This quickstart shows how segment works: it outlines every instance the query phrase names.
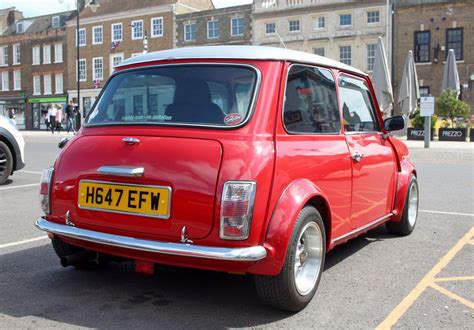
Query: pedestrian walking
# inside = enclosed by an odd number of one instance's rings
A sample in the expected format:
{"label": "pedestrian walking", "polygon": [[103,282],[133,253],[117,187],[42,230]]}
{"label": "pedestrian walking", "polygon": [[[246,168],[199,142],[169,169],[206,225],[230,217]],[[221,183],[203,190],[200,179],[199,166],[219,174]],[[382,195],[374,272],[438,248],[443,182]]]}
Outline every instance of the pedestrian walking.
{"label": "pedestrian walking", "polygon": [[44,117],[44,122],[46,126],[46,131],[49,131],[50,128],[49,115],[48,113],[45,113],[43,117]]}
{"label": "pedestrian walking", "polygon": [[51,102],[50,107],[48,110],[48,115],[51,128],[52,134],[54,134],[55,125],[56,121],[57,108],[56,108],[54,103],[52,103]]}
{"label": "pedestrian walking", "polygon": [[75,107],[72,99],[71,101],[70,99],[69,103],[66,108],[66,112],[67,128],[67,132],[68,134],[71,129],[75,134],[74,120],[75,114]]}
{"label": "pedestrian walking", "polygon": [[59,103],[56,117],[56,128],[58,132],[59,134],[62,128],[62,124],[64,116],[61,103],[60,105]]}

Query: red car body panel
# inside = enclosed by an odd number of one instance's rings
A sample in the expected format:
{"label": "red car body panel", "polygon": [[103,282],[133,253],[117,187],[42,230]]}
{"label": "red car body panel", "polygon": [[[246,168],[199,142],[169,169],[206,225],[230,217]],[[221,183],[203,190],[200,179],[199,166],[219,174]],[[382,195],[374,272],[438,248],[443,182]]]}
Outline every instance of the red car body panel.
{"label": "red car body panel", "polygon": [[[385,132],[364,137],[345,134],[343,127],[339,135],[289,135],[282,124],[283,98],[289,62],[272,60],[178,60],[147,62],[143,66],[183,63],[233,63],[254,66],[262,75],[253,112],[245,125],[230,130],[192,127],[150,126],[113,126],[84,128],[66,145],[56,162],[51,199],[52,214],[45,217],[51,221],[64,224],[66,211],[70,210],[78,227],[113,234],[152,240],[179,242],[181,226],[187,226],[189,236],[197,246],[246,247],[261,245],[267,250],[267,257],[256,262],[242,262],[211,260],[150,253],[109,246],[63,237],[64,241],[86,248],[124,257],[172,265],[223,271],[275,275],[281,271],[285,258],[289,239],[299,211],[308,203],[318,206],[325,216],[328,249],[339,243],[338,238],[344,237],[348,239],[361,233],[356,230],[373,220],[392,214],[395,221],[400,218],[410,176],[416,171],[408,159],[406,146],[395,138],[382,136]],[[159,219],[79,209],[77,205],[78,183],[81,179],[170,186],[173,190],[170,220]],[[251,180],[256,182],[257,188],[249,239],[239,241],[222,240],[219,236],[220,203],[224,183],[230,180]],[[143,178],[114,178],[96,174],[98,166],[111,165],[144,165],[145,173]],[[364,162],[354,165],[350,154],[354,148],[363,150]],[[120,142],[124,136],[140,137],[140,145],[131,147]],[[119,70],[136,68],[142,65],[130,65]],[[379,125],[383,127],[381,114],[377,111]],[[375,100],[373,89],[368,78],[367,83]],[[332,70],[335,77],[339,75],[338,70]]]}

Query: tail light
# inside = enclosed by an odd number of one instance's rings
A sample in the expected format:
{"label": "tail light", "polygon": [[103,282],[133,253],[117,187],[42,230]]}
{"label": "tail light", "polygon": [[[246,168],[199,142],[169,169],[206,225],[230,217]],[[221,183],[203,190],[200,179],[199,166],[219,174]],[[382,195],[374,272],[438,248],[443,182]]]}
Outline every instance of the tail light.
{"label": "tail light", "polygon": [[240,181],[229,181],[224,184],[221,203],[220,218],[220,238],[230,240],[244,240],[248,238],[250,231],[250,226],[252,218],[254,202],[256,190],[256,182]]}
{"label": "tail light", "polygon": [[50,200],[51,184],[51,180],[54,169],[51,166],[50,168],[43,170],[40,183],[40,203],[42,208],[45,213],[46,214],[50,214]]}

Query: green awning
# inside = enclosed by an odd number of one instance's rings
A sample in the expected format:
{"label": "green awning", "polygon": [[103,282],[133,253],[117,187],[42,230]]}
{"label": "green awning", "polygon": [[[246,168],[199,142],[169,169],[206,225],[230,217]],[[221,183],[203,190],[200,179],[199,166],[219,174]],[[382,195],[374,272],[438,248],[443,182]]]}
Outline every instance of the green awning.
{"label": "green awning", "polygon": [[63,102],[67,102],[67,98],[66,96],[63,96],[59,97],[40,97],[30,98],[28,99],[28,103],[53,103],[57,102],[58,103]]}

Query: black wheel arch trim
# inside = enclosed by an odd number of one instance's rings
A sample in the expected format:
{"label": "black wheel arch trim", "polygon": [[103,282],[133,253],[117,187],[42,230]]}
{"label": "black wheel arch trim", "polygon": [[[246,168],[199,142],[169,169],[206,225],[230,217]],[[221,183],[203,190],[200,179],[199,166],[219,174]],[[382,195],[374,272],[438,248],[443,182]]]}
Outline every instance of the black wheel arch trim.
{"label": "black wheel arch trim", "polygon": [[18,143],[15,138],[9,131],[2,127],[0,127],[0,141],[1,141],[5,142],[10,149],[12,153],[14,162],[12,172],[15,171],[22,169],[25,165],[22,160],[21,157],[21,152]]}

